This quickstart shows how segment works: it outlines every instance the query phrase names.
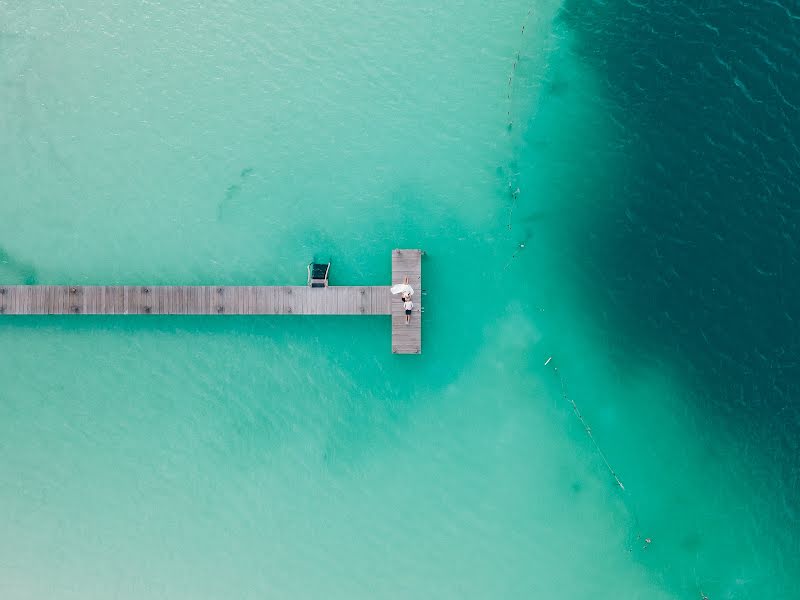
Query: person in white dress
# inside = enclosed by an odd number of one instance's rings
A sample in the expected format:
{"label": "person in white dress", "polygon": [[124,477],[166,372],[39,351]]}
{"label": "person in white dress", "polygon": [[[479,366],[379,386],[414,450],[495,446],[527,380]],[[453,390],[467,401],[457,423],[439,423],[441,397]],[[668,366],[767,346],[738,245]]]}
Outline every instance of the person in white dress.
{"label": "person in white dress", "polygon": [[414,292],[413,288],[409,284],[409,279],[407,275],[404,279],[404,283],[393,285],[391,289],[391,294],[401,294],[401,299],[405,312],[407,326],[410,322],[410,316],[413,309],[414,305],[411,299]]}

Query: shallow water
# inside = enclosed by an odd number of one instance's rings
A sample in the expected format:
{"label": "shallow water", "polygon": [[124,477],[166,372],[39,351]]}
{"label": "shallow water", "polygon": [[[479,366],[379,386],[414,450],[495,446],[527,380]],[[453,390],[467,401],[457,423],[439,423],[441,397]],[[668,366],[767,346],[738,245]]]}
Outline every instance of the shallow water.
{"label": "shallow water", "polygon": [[[302,284],[306,262],[316,255],[333,260],[332,284],[389,283],[392,247],[425,248],[424,355],[391,356],[388,323],[380,318],[17,318],[0,321],[0,515],[0,592],[4,598],[424,597],[697,598],[796,598],[797,462],[790,450],[798,421],[776,419],[769,388],[783,390],[786,419],[795,414],[792,371],[783,370],[767,381],[748,371],[738,384],[713,358],[729,356],[721,332],[743,341],[758,325],[730,327],[704,312],[707,347],[700,360],[692,314],[666,306],[670,289],[681,306],[694,284],[649,285],[678,261],[657,247],[658,261],[634,243],[635,224],[665,205],[643,193],[657,159],[641,151],[654,125],[630,107],[651,105],[658,83],[629,78],[619,69],[623,24],[653,19],[616,5],[511,2],[500,8],[470,2],[446,11],[420,3],[337,6],[321,3],[265,7],[257,3],[117,6],[82,1],[76,5],[20,2],[0,10],[0,276],[7,283]],[[711,207],[686,194],[684,206],[699,206],[708,236],[721,230]],[[692,115],[692,100],[676,85],[660,91]],[[682,227],[658,238],[699,245]],[[568,400],[574,400],[600,449],[594,446]],[[753,298],[738,292],[742,311],[755,311]],[[795,183],[776,172],[774,193]],[[738,390],[744,411],[730,409],[731,390]],[[652,15],[684,14],[656,4]],[[781,339],[785,360],[793,360],[792,345]],[[625,484],[617,487],[602,456]],[[741,226],[754,241],[766,233]],[[619,257],[638,255],[637,269]],[[699,197],[718,198],[711,184]]]}

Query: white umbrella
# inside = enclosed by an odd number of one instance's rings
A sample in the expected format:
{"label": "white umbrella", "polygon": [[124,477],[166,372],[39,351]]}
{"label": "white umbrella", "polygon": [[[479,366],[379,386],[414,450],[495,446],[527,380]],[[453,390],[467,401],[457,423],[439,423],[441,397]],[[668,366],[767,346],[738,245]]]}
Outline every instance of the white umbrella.
{"label": "white umbrella", "polygon": [[391,287],[390,290],[392,294],[404,294],[413,295],[414,291],[412,287],[406,283],[402,283],[400,284],[396,284]]}

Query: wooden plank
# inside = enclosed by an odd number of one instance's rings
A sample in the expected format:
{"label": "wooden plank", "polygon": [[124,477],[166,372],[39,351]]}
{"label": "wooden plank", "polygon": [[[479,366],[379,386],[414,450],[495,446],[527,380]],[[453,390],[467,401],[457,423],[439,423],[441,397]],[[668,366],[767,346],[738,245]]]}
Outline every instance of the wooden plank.
{"label": "wooden plank", "polygon": [[253,286],[248,286],[244,288],[244,295],[243,314],[252,314],[255,309],[254,304],[254,297]]}
{"label": "wooden plank", "polygon": [[75,294],[77,297],[77,304],[80,310],[80,314],[91,314],[90,305],[93,300],[93,295],[90,293],[86,294],[84,287],[80,286],[76,286],[76,290]]}
{"label": "wooden plank", "polygon": [[125,308],[124,304],[125,298],[125,289],[121,287],[108,288],[112,295],[112,300],[114,308],[114,314],[125,314]]}
{"label": "wooden plank", "polygon": [[12,307],[15,312],[19,314],[25,311],[31,311],[33,307],[33,298],[30,289],[21,289],[14,294]]}
{"label": "wooden plank", "polygon": [[32,296],[29,289],[23,289],[18,290],[13,294],[12,301],[12,310],[18,314],[23,314],[27,311],[31,311],[33,307],[32,302]]}

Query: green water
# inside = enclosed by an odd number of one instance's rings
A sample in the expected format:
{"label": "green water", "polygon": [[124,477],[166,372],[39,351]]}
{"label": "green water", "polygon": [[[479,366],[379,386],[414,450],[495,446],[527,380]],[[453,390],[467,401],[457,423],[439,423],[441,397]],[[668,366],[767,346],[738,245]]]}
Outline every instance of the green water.
{"label": "green water", "polygon": [[[109,5],[85,1],[55,5],[42,2],[0,4],[0,272],[6,283],[157,284],[303,284],[306,263],[316,255],[332,259],[332,284],[389,284],[391,248],[423,247],[426,290],[422,357],[392,356],[389,322],[382,318],[8,318],[0,322],[0,592],[2,598],[697,598],[701,588],[725,597],[750,597],[778,559],[761,532],[771,525],[742,509],[749,491],[734,477],[738,458],[712,448],[678,374],[646,357],[620,357],[578,289],[564,252],[588,194],[605,186],[622,167],[611,160],[586,165],[612,125],[604,115],[592,74],[571,60],[569,32],[553,24],[558,2],[513,3],[500,7],[472,1],[448,10],[421,3],[308,4],[214,3]],[[562,393],[556,367],[626,489],[617,486]],[[555,94],[561,77],[573,82],[569,96]],[[516,52],[522,53],[511,88],[507,83]],[[524,190],[515,205],[508,184]]]}

